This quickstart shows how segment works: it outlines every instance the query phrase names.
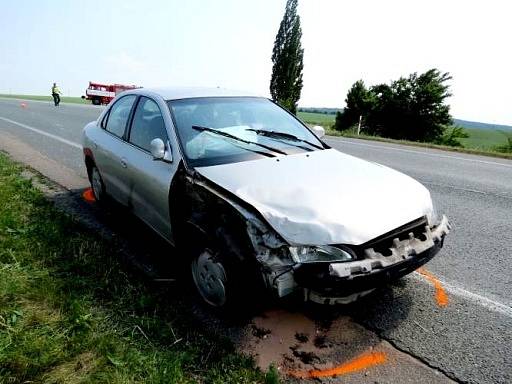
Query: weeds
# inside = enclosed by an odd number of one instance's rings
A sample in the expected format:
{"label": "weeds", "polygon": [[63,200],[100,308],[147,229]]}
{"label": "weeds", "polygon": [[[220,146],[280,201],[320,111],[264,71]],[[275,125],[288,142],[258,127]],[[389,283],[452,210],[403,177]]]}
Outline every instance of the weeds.
{"label": "weeds", "polygon": [[21,168],[0,154],[0,383],[44,382],[49,383],[105,382],[114,383],[146,382],[155,383],[186,383],[190,382],[237,383],[269,382],[263,373],[255,368],[252,360],[236,354],[230,341],[210,335],[195,318],[177,290],[153,285],[120,261],[121,257],[115,244],[105,242],[94,234],[85,231],[68,217],[56,211],[30,183],[20,177]]}

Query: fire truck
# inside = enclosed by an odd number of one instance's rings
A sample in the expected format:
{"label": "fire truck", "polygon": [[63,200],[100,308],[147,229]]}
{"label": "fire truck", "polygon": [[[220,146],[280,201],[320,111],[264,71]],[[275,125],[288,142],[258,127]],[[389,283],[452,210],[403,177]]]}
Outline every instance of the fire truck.
{"label": "fire truck", "polygon": [[89,86],[86,90],[86,96],[82,96],[82,100],[83,99],[91,100],[93,105],[105,105],[109,103],[116,95],[126,90],[140,88],[140,87],[133,85],[111,84],[111,85],[89,82]]}

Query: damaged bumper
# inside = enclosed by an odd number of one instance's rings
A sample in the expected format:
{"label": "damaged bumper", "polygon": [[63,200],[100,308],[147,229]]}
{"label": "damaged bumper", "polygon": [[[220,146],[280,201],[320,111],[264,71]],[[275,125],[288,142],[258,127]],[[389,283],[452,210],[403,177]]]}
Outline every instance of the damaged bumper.
{"label": "damaged bumper", "polygon": [[[444,238],[450,231],[450,224],[444,215],[438,225],[430,227],[426,224],[421,232],[402,233],[400,237],[389,239],[391,246],[384,251],[378,247],[364,249],[364,255],[357,260],[352,261],[325,263],[306,263],[296,265],[290,275],[281,277],[289,288],[293,276],[293,286],[297,289],[303,289],[306,300],[325,304],[349,303],[356,300],[376,288],[412,272],[433,258],[443,246]],[[405,235],[406,239],[400,240]]]}

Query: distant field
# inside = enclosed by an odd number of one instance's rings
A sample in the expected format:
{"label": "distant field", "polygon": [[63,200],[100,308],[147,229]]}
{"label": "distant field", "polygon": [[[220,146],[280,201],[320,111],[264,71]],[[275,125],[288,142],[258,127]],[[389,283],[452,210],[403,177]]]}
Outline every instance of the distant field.
{"label": "distant field", "polygon": [[[0,97],[5,98],[13,98],[20,99],[33,100],[53,102],[53,99],[51,95],[47,96],[27,95],[22,95],[18,94],[16,95],[4,94],[0,94]],[[91,104],[91,102],[78,97],[61,96],[61,102],[69,103],[84,104]]]}
{"label": "distant field", "polygon": [[[464,127],[464,130],[469,134],[469,138],[460,140],[464,147],[469,148],[485,150],[489,150],[496,146],[506,144],[507,140],[505,134],[498,130],[487,128],[487,124],[485,128],[468,128]],[[335,115],[310,112],[298,112],[298,117],[308,124],[313,125],[317,124],[329,128],[334,124],[335,119]],[[464,121],[460,120],[461,122],[468,123]],[[484,124],[482,123],[473,123],[476,124]]]}
{"label": "distant field", "polygon": [[464,146],[468,148],[485,149],[490,149],[496,146],[506,144],[507,140],[506,135],[502,132],[496,130],[465,128],[463,129],[468,133],[470,137],[466,139],[461,139],[460,141]]}
{"label": "distant field", "polygon": [[329,127],[333,125],[335,120],[335,115],[331,114],[327,114],[308,112],[298,112],[297,116],[306,123],[310,124],[315,125],[315,124]]}

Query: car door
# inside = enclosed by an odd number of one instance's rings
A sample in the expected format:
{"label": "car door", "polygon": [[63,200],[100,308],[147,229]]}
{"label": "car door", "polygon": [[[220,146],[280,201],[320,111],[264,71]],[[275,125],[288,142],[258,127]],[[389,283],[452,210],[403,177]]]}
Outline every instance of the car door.
{"label": "car door", "polygon": [[153,139],[160,138],[165,143],[167,151],[172,152],[162,112],[157,103],[149,97],[141,96],[136,106],[128,136],[128,141],[130,149],[127,158],[131,183],[130,204],[134,213],[167,239],[171,241],[171,233],[169,207],[169,191],[172,178],[176,170],[176,164],[168,160],[155,160],[151,154],[150,144]]}
{"label": "car door", "polygon": [[115,102],[106,114],[101,124],[102,128],[94,142],[97,149],[95,152],[95,161],[102,176],[105,187],[107,193],[121,203],[127,206],[129,197],[129,187],[128,180],[129,176],[127,170],[126,158],[128,146],[124,140],[127,128],[137,96],[138,95],[126,95]]}

